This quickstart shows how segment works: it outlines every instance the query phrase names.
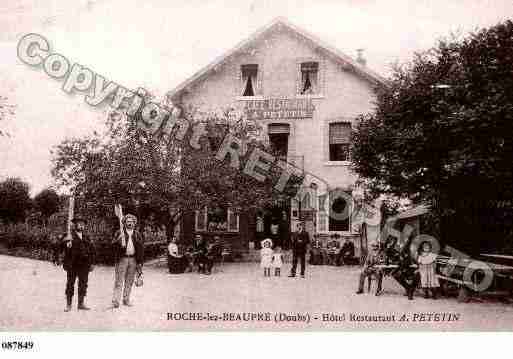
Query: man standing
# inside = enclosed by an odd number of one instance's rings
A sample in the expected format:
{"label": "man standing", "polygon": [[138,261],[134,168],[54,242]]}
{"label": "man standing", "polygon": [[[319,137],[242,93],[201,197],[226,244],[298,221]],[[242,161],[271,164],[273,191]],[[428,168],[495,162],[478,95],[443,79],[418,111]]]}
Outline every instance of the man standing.
{"label": "man standing", "polygon": [[94,246],[90,239],[84,232],[86,221],[81,218],[76,217],[72,220],[73,228],[70,234],[72,236],[66,238],[66,243],[64,247],[64,253],[63,267],[67,272],[67,280],[65,293],[66,295],[66,305],[65,312],[70,312],[74,293],[75,282],[78,277],[78,310],[87,310],[91,309],[84,305],[84,299],[87,293],[88,279],[89,272],[93,270],[95,259],[95,251]]}
{"label": "man standing", "polygon": [[289,277],[295,277],[297,268],[298,260],[300,261],[301,269],[300,268],[301,277],[304,278],[305,270],[305,258],[307,250],[308,245],[310,241],[308,232],[306,232],[302,223],[298,223],[297,228],[297,233],[293,236],[292,243],[293,259],[293,263]]}
{"label": "man standing", "polygon": [[132,306],[130,299],[130,295],[136,272],[141,274],[144,257],[144,245],[142,235],[135,229],[137,222],[137,218],[131,214],[126,214],[123,219],[123,231],[117,231],[114,236],[113,243],[114,256],[116,264],[115,267],[115,278],[114,291],[112,301],[113,308],[119,308],[123,286],[123,305],[128,306]]}

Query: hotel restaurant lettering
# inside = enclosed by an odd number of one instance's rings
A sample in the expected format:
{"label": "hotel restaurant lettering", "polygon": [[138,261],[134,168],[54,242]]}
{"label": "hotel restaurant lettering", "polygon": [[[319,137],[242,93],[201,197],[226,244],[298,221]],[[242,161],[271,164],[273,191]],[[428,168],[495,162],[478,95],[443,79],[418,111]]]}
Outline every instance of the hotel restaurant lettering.
{"label": "hotel restaurant lettering", "polygon": [[[306,175],[307,194],[295,199],[253,212],[236,214],[229,208],[206,208],[183,216],[180,231],[183,241],[190,242],[196,232],[206,237],[219,236],[231,245],[233,250],[249,257],[252,253],[250,244],[272,233],[279,233],[282,246],[286,247],[291,234],[299,221],[305,222],[307,231],[325,241],[335,233],[353,241],[358,252],[362,245],[360,234],[361,220],[353,215],[355,203],[350,199],[363,191],[356,186],[357,176],[351,170],[349,152],[351,133],[358,115],[372,111],[375,98],[374,87],[385,80],[367,67],[360,52],[355,59],[335,49],[313,35],[283,19],[278,19],[264,27],[214,62],[204,68],[168,93],[174,103],[183,106],[189,105],[207,110],[233,107],[244,111],[247,116],[259,121],[264,129],[261,137],[288,161]],[[349,218],[342,219],[329,214],[347,211]]]}
{"label": "hotel restaurant lettering", "polygon": [[248,118],[257,119],[278,119],[311,118],[313,115],[314,107],[312,99],[267,99],[265,100],[255,100],[245,101],[244,110]]}

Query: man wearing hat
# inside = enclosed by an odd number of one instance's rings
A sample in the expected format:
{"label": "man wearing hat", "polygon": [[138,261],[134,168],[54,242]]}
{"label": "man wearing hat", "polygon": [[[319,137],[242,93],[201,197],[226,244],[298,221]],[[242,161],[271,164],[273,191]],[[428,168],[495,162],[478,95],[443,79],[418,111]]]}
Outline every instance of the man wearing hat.
{"label": "man wearing hat", "polygon": [[133,214],[126,214],[123,219],[123,231],[117,231],[114,236],[113,243],[113,247],[115,263],[115,281],[112,302],[113,308],[119,308],[121,296],[123,293],[123,305],[131,306],[130,297],[131,290],[133,285],[136,273],[141,273],[144,259],[144,244],[142,236],[136,229],[137,219]]}
{"label": "man wearing hat", "polygon": [[306,231],[304,227],[303,223],[298,223],[297,228],[297,233],[294,234],[292,242],[293,263],[289,277],[295,277],[298,262],[299,260],[301,266],[300,271],[301,277],[304,278],[305,271],[305,267],[307,248],[310,242],[309,235]]}
{"label": "man wearing hat", "polygon": [[71,236],[66,238],[64,254],[63,267],[67,272],[67,280],[65,293],[66,295],[66,305],[65,312],[71,311],[75,282],[78,277],[78,310],[90,310],[84,303],[84,299],[87,293],[88,279],[89,272],[93,270],[95,259],[95,251],[93,243],[90,239],[84,232],[86,221],[82,218],[76,217],[72,220],[73,226]]}
{"label": "man wearing hat", "polygon": [[375,242],[371,244],[371,251],[367,255],[363,268],[360,274],[358,287],[357,294],[362,294],[364,290],[364,283],[366,278],[371,278],[374,276],[377,280],[377,285],[376,294],[378,297],[381,293],[382,289],[383,274],[382,269],[375,267],[380,264],[384,264],[384,259],[380,252],[380,248],[379,243]]}

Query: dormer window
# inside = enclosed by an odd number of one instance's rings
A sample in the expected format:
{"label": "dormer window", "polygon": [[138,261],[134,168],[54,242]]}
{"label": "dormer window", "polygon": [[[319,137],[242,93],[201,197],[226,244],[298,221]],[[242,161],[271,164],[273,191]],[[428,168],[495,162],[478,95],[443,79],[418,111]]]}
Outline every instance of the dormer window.
{"label": "dormer window", "polygon": [[301,80],[300,95],[318,94],[319,82],[318,76],[319,72],[319,62],[303,62],[300,67],[301,75]]}
{"label": "dormer window", "polygon": [[241,66],[241,74],[243,89],[242,96],[256,96],[256,90],[258,70],[258,64],[246,64]]}

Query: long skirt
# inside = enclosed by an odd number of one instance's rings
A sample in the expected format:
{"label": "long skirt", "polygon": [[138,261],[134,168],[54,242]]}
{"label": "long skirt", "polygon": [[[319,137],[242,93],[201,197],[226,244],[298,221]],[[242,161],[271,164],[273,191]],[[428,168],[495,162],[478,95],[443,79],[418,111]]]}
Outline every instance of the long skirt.
{"label": "long skirt", "polygon": [[175,274],[184,273],[188,265],[188,261],[187,258],[183,257],[175,257],[168,255],[168,260],[169,272]]}

